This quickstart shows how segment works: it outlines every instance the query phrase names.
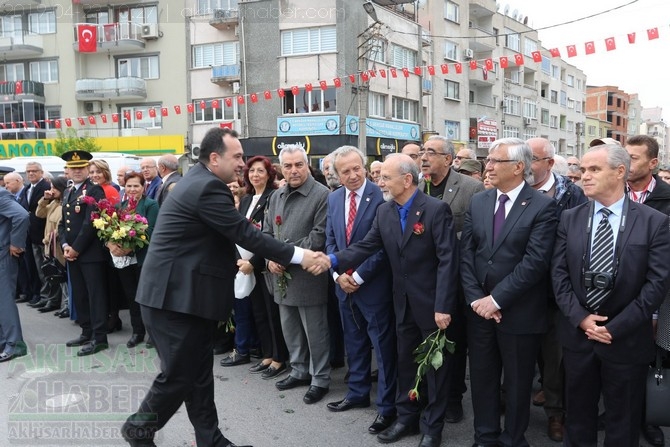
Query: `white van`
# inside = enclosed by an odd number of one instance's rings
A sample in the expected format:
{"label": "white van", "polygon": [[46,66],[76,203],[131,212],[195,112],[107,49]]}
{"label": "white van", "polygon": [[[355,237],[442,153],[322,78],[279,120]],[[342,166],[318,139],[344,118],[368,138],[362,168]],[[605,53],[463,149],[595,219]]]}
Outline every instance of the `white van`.
{"label": "white van", "polygon": [[93,159],[98,159],[106,161],[109,165],[113,182],[116,182],[116,173],[122,166],[126,166],[131,170],[140,172],[140,164],[142,157],[130,154],[111,152],[92,152]]}
{"label": "white van", "polygon": [[24,176],[27,163],[32,162],[40,163],[43,170],[51,173],[54,177],[63,174],[65,165],[65,161],[61,158],[56,156],[41,156],[25,157],[14,157],[10,159],[4,159],[0,160],[0,165],[12,167],[16,170],[14,171]]}

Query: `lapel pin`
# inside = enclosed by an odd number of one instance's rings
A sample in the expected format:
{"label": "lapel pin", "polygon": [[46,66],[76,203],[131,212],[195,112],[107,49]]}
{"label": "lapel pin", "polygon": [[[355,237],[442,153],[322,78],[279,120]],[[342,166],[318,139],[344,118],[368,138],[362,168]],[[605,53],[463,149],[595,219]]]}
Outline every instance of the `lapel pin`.
{"label": "lapel pin", "polygon": [[451,188],[447,191],[449,192],[453,192],[453,190]]}
{"label": "lapel pin", "polygon": [[420,214],[419,210],[418,212],[417,210],[416,215],[419,216]]}
{"label": "lapel pin", "polygon": [[370,200],[369,196],[367,199],[366,197],[366,202],[369,202]]}
{"label": "lapel pin", "polygon": [[520,204],[523,206],[525,206],[527,202],[526,203],[525,201]]}

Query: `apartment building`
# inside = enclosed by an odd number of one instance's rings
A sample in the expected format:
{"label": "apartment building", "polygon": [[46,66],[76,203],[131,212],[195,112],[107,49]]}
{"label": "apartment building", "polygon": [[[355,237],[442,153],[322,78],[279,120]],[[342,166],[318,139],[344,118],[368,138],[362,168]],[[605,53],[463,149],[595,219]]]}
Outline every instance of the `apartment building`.
{"label": "apartment building", "polygon": [[615,86],[587,86],[586,95],[586,112],[588,116],[600,120],[605,120],[611,123],[611,127],[606,136],[614,139],[624,145],[628,136],[629,105],[630,99],[630,95]]}

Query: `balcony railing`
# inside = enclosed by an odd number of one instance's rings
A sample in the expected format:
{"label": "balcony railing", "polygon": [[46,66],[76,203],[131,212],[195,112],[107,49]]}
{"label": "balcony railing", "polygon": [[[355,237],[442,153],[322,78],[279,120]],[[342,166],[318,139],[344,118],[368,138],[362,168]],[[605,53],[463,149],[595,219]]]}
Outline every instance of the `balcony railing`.
{"label": "balcony railing", "polygon": [[218,84],[224,82],[228,82],[240,79],[240,64],[233,64],[231,65],[226,65],[216,66],[212,67],[211,82]]}
{"label": "balcony railing", "polygon": [[222,29],[230,24],[234,24],[238,23],[239,19],[239,10],[235,9],[215,9],[213,12],[212,19],[210,19],[209,24],[214,27],[218,29]]}
{"label": "balcony railing", "polygon": [[[96,35],[97,49],[102,50],[108,50],[112,52],[116,49],[120,51],[143,49],[145,45],[142,32],[143,28],[143,24],[126,22],[118,23],[100,24],[96,25]],[[74,24],[74,46],[75,50],[79,50],[79,24]]]}
{"label": "balcony railing", "polygon": [[424,95],[427,95],[432,94],[433,86],[433,84],[431,80],[423,78],[422,83],[422,91]]}
{"label": "balcony railing", "polygon": [[0,95],[31,95],[40,97],[44,97],[44,84],[40,82],[25,80],[20,80],[13,82],[0,82]]}
{"label": "balcony railing", "polygon": [[145,79],[134,77],[123,77],[119,78],[93,79],[80,79],[75,82],[75,96],[77,100],[112,99],[130,99],[134,98],[145,99],[147,96],[146,83]]}
{"label": "balcony railing", "polygon": [[43,40],[42,35],[24,33],[19,30],[5,35],[0,35],[0,52],[8,60],[39,56],[43,54]]}

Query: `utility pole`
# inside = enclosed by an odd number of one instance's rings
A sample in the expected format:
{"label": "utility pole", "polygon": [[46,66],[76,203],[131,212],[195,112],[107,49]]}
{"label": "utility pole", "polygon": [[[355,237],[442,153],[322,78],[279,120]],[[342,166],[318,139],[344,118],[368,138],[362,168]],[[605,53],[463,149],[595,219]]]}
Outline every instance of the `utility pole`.
{"label": "utility pole", "polygon": [[[362,80],[359,71],[358,76],[357,88],[358,100],[358,114],[359,118],[358,123],[359,130],[358,139],[358,148],[365,154],[367,154],[367,134],[366,130],[367,126],[368,106],[369,86]],[[363,63],[365,64],[365,59]]]}

